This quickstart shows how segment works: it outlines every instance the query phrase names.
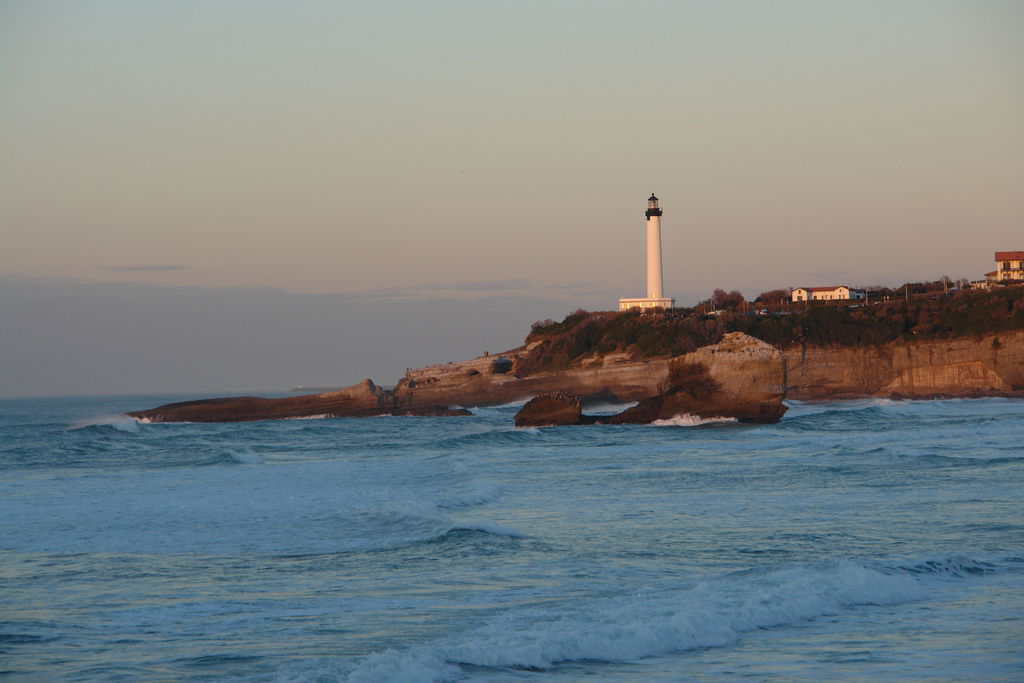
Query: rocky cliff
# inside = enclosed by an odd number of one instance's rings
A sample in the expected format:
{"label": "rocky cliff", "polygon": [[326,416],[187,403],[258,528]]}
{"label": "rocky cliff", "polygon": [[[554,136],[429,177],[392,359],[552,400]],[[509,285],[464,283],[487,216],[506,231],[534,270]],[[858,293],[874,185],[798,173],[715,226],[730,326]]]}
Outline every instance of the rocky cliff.
{"label": "rocky cliff", "polygon": [[624,352],[589,355],[576,361],[568,369],[517,375],[518,363],[532,351],[529,344],[496,356],[482,356],[462,363],[439,365],[408,371],[393,390],[382,389],[369,380],[339,391],[277,399],[238,397],[185,402],[134,412],[129,415],[154,421],[220,422],[317,416],[422,415],[467,414],[457,406],[481,406],[514,402],[553,392],[578,396],[582,403],[644,401],[665,393],[673,371],[693,374],[696,367],[713,392],[692,383],[691,390],[673,392],[643,404],[621,421],[647,421],[676,412],[708,417],[731,416],[750,421],[771,421],[781,416],[783,396],[805,400],[874,396],[920,398],[933,397],[1024,396],[1024,329],[944,340],[895,341],[879,345],[841,346],[790,346],[782,351],[740,332],[727,333],[719,344],[706,346],[674,359],[639,360]]}
{"label": "rocky cliff", "polygon": [[1024,330],[1015,330],[996,334],[943,340],[899,341],[879,346],[846,347],[791,347],[784,351],[788,397],[801,400],[815,400],[872,396],[920,398],[945,397],[1024,396]]}

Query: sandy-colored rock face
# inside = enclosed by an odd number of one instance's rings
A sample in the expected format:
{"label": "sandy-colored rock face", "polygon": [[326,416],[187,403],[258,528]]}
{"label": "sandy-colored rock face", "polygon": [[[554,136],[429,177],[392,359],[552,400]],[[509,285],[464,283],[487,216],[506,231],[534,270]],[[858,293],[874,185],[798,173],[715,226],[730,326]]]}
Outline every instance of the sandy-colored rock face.
{"label": "sandy-colored rock face", "polygon": [[708,369],[709,375],[718,385],[721,396],[719,400],[724,404],[737,403],[780,404],[786,393],[786,372],[784,356],[779,350],[762,341],[739,332],[733,332],[725,335],[719,344],[698,349],[692,353],[682,356],[686,361],[704,364]]}
{"label": "sandy-colored rock face", "polygon": [[609,419],[610,423],[644,423],[686,415],[708,418],[723,417],[735,418],[742,422],[776,422],[787,410],[782,401],[785,395],[785,367],[781,352],[765,343],[742,333],[729,333],[719,343],[673,359],[669,376],[657,395],[644,399],[635,406]]}
{"label": "sandy-colored rock face", "polygon": [[598,398],[609,401],[634,401],[654,394],[668,375],[668,360],[591,363],[585,367],[531,375],[520,379],[511,373],[493,373],[489,364],[478,363],[483,359],[478,358],[466,363],[449,364],[410,371],[395,387],[394,394],[398,406],[413,406],[427,404],[442,404],[468,406],[490,405],[514,402],[549,392],[564,392],[580,396],[585,400]]}
{"label": "sandy-colored rock face", "polygon": [[645,423],[687,415],[709,418],[720,417],[734,418],[743,422],[776,422],[787,411],[783,403],[785,374],[782,353],[767,344],[741,333],[726,335],[720,343],[674,359],[669,364],[668,372],[654,394],[643,398],[636,405],[616,415],[596,417],[582,415],[580,397],[563,393],[545,394],[533,399],[522,408],[515,418],[517,426],[567,425],[600,423],[611,424]]}
{"label": "sandy-colored rock face", "polygon": [[785,351],[788,397],[806,400],[899,395],[909,397],[1007,395],[1024,394],[1024,331],[1018,330],[975,338],[900,342],[878,347],[829,347],[792,348]]}

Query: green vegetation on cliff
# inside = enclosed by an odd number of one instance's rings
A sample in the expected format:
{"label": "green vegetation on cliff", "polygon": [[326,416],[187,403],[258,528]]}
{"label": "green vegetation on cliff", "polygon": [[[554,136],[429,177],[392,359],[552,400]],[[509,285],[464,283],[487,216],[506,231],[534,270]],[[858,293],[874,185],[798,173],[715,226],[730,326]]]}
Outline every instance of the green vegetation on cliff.
{"label": "green vegetation on cliff", "polygon": [[876,302],[867,305],[857,302],[834,302],[813,304],[802,310],[759,314],[728,311],[716,316],[703,315],[692,309],[674,309],[649,312],[598,312],[576,311],[560,322],[546,321],[536,323],[526,339],[527,344],[537,343],[516,365],[516,372],[521,376],[538,372],[564,369],[586,357],[626,352],[633,358],[658,358],[673,357],[719,341],[728,332],[743,332],[782,349],[800,345],[825,346],[854,346],[879,345],[898,340],[950,338],[980,335],[1024,328],[1024,287],[1008,287],[990,291],[967,291],[945,296],[925,296]]}

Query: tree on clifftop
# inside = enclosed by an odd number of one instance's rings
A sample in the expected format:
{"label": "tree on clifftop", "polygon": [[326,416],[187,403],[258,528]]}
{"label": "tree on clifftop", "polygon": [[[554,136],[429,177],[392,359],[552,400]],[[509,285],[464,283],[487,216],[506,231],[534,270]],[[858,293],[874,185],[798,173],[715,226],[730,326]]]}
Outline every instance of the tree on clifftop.
{"label": "tree on clifftop", "polygon": [[776,289],[763,292],[757,297],[756,301],[763,304],[772,306],[779,305],[790,300],[791,296],[791,292],[787,289]]}
{"label": "tree on clifftop", "polygon": [[741,292],[734,290],[728,293],[721,289],[715,289],[712,296],[712,301],[717,309],[724,309],[733,310],[743,305],[745,299]]}

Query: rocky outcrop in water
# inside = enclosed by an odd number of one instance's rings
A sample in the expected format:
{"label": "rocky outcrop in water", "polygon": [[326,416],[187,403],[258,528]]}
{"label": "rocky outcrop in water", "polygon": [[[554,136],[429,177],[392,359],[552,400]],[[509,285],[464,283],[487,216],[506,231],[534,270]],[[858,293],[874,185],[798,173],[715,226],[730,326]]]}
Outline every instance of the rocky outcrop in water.
{"label": "rocky outcrop in water", "polygon": [[130,412],[130,416],[153,422],[237,422],[270,419],[288,419],[316,417],[363,417],[385,415],[420,416],[454,416],[471,415],[470,411],[445,405],[395,406],[391,392],[376,386],[371,380],[367,379],[357,385],[336,391],[300,396],[280,398],[267,398],[251,396],[216,398],[174,403],[146,410]]}
{"label": "rocky outcrop in water", "polygon": [[782,353],[766,343],[744,334],[736,332],[727,334],[719,344],[704,347],[670,361],[668,378],[657,394],[642,400],[635,406],[606,420],[611,424],[646,423],[687,415],[703,418],[733,418],[741,422],[777,422],[787,410],[783,402],[785,394],[785,367]]}
{"label": "rocky outcrop in water", "polygon": [[582,403],[580,397],[562,392],[541,394],[527,402],[515,415],[514,422],[517,427],[541,427],[577,425],[596,422],[594,418],[586,418],[582,413]]}
{"label": "rocky outcrop in water", "polygon": [[543,426],[581,424],[615,424],[648,423],[683,416],[703,418],[731,418],[743,422],[777,422],[786,411],[783,399],[785,392],[785,371],[782,353],[765,343],[741,333],[730,333],[718,344],[702,348],[669,361],[666,376],[655,394],[642,399],[634,406],[616,415],[595,417],[583,415],[581,397],[564,393],[544,394],[528,402],[516,416],[516,426]]}

